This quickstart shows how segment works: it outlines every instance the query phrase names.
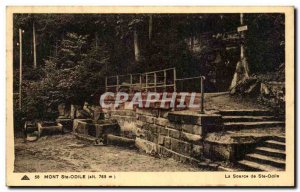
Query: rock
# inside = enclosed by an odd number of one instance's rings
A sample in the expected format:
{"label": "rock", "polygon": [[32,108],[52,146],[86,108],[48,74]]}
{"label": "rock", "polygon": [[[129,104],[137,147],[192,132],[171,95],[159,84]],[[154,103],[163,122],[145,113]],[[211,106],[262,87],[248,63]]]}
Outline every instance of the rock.
{"label": "rock", "polygon": [[65,104],[59,104],[58,107],[59,116],[64,116],[65,114]]}
{"label": "rock", "polygon": [[253,84],[249,86],[250,87],[243,92],[249,95],[259,95],[260,93],[260,82],[257,82],[253,83]]}
{"label": "rock", "polygon": [[80,106],[78,105],[71,105],[70,116],[71,119],[75,119],[76,117],[76,113],[79,108],[80,110]]}
{"label": "rock", "polygon": [[83,108],[84,111],[89,114],[90,117],[92,117],[94,113],[94,110],[92,109],[92,105],[91,107],[87,102],[85,102]]}
{"label": "rock", "polygon": [[82,119],[86,119],[91,118],[91,115],[87,112],[85,110],[79,109],[76,111],[76,118]]}
{"label": "rock", "polygon": [[94,109],[93,114],[93,118],[95,121],[102,120],[105,118],[105,115],[102,110],[100,106],[95,106]]}
{"label": "rock", "polygon": [[147,154],[156,155],[158,152],[158,147],[155,143],[151,142],[148,141],[143,139],[137,138],[136,137],[135,143],[136,147],[141,150],[147,153]]}
{"label": "rock", "polygon": [[120,146],[125,147],[131,147],[129,148],[135,147],[135,141],[134,139],[130,139],[123,137],[118,136],[110,134],[108,134],[107,137],[107,144]]}
{"label": "rock", "polygon": [[45,122],[41,122],[37,123],[38,129],[39,137],[43,135],[49,135],[58,134],[62,134],[63,132],[63,128],[62,124],[55,122],[49,122],[43,121]]}
{"label": "rock", "polygon": [[35,123],[30,121],[26,121],[24,127],[24,133],[25,135],[29,133],[33,133],[33,132],[38,130],[37,127]]}
{"label": "rock", "polygon": [[270,93],[270,91],[268,87],[265,83],[261,83],[260,92],[262,95],[269,95]]}
{"label": "rock", "polygon": [[66,133],[72,132],[73,126],[73,120],[71,119],[63,118],[60,118],[56,119],[56,122],[62,124],[63,126],[63,132]]}
{"label": "rock", "polygon": [[60,104],[59,103],[58,108],[59,118],[69,118],[70,116],[70,109],[68,109],[64,103]]}

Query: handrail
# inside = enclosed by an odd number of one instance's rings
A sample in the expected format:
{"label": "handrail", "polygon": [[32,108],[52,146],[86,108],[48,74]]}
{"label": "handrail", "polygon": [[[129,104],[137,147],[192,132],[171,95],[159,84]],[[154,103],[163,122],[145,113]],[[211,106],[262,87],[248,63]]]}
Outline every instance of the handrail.
{"label": "handrail", "polygon": [[[132,90],[132,86],[140,84],[140,86],[142,89],[146,89],[147,92],[149,90],[147,89],[154,88],[156,92],[156,88],[163,87],[165,88],[173,86],[174,91],[176,91],[176,69],[174,66],[173,68],[169,68],[161,70],[152,71],[143,73],[129,74],[122,75],[110,76],[105,77],[105,90],[107,91],[108,87],[109,88],[115,87],[117,91],[120,87],[121,86],[119,80],[121,79],[118,77],[122,77],[126,76],[130,77],[130,79],[128,83],[130,85],[130,89]],[[167,80],[167,73],[165,72],[172,70],[173,70],[173,83],[171,84],[167,84],[166,78]],[[107,80],[112,78],[116,78],[116,84],[109,85]],[[133,80],[133,76],[135,76],[138,75],[139,77],[139,83],[134,83]],[[162,84],[161,81],[157,81],[158,76],[159,78],[163,77],[164,78],[163,85],[160,84]],[[149,81],[149,77],[153,78],[154,82],[147,82]],[[157,75],[157,73],[162,73],[163,71],[163,76],[161,75]],[[142,78],[145,78],[145,82],[143,82]],[[153,85],[154,83],[154,86],[147,86],[149,85]],[[145,83],[145,87],[144,85]]]}
{"label": "handrail", "polygon": [[201,78],[205,76],[194,76],[196,77],[191,77],[187,78],[175,79],[178,81],[187,80]]}
{"label": "handrail", "polygon": [[[161,70],[154,71],[142,73],[131,74],[121,75],[111,76],[105,77],[105,91],[108,91],[108,88],[116,88],[117,92],[122,85],[119,81],[119,77],[129,76],[130,78],[130,83],[128,83],[130,91],[131,92],[132,91],[134,86],[139,85],[141,89],[146,89],[147,92],[148,90],[149,89],[153,89],[153,87],[156,92],[158,87],[159,88],[164,88],[165,91],[167,87],[173,87],[173,91],[176,92],[176,83],[177,81],[181,81],[195,79],[200,79],[201,81],[201,106],[200,113],[204,113],[204,93],[205,95],[204,84],[205,76],[199,76],[183,78],[176,78],[176,69],[174,66],[173,68],[169,68]],[[169,84],[168,85],[167,78],[167,71],[171,71],[169,70],[173,70],[173,82]],[[107,80],[111,78],[116,78],[116,84],[110,85],[108,85],[108,81]],[[133,80],[133,76],[135,75],[139,75],[139,82],[134,84]],[[163,77],[163,82],[159,81],[157,81],[157,77]],[[155,81],[153,82],[148,82],[149,78],[150,76]],[[161,73],[159,72],[164,72],[163,76],[158,76],[157,73]],[[143,76],[145,78],[145,82],[141,81]]]}

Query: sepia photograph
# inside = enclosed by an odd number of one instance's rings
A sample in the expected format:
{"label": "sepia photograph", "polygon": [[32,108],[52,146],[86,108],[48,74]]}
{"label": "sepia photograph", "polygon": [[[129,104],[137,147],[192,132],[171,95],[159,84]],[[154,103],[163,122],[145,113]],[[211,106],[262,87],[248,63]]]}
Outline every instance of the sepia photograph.
{"label": "sepia photograph", "polygon": [[[12,186],[196,186],[294,186],[294,47],[294,7],[191,7],[186,9],[177,7],[74,7],[7,7],[7,177],[7,185]],[[178,179],[183,181],[174,182],[174,178]],[[137,177],[150,180],[143,181]]]}

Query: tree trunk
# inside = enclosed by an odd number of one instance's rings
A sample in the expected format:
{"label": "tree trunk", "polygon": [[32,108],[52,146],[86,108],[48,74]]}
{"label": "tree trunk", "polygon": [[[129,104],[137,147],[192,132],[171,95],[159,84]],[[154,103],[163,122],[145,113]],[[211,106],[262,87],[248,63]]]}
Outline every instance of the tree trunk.
{"label": "tree trunk", "polygon": [[194,48],[194,37],[192,32],[191,36],[190,47],[190,48],[192,52]]}
{"label": "tree trunk", "polygon": [[34,68],[35,70],[37,67],[36,52],[36,36],[35,29],[35,25],[33,22],[33,54]]}
{"label": "tree trunk", "polygon": [[134,30],[134,47],[135,61],[138,62],[140,61],[140,52],[139,48],[138,35],[136,30]]}
{"label": "tree trunk", "polygon": [[19,108],[21,111],[22,107],[22,53],[23,55],[22,50],[22,36],[23,30],[21,29],[19,29]]}
{"label": "tree trunk", "polygon": [[95,46],[97,50],[98,48],[98,33],[96,31],[95,36]]}
{"label": "tree trunk", "polygon": [[149,18],[149,41],[151,41],[152,35],[153,21],[152,15],[150,15]]}

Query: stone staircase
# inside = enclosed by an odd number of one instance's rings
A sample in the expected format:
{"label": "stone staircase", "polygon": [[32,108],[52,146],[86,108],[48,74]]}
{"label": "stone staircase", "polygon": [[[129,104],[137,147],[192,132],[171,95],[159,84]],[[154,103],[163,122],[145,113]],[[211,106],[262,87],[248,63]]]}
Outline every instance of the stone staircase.
{"label": "stone staircase", "polygon": [[265,110],[258,110],[254,109],[256,110],[221,110],[220,113],[222,116],[225,131],[232,130],[250,129],[253,128],[261,128],[280,127],[278,126],[284,127],[285,123],[283,118],[274,116],[271,111]]}
{"label": "stone staircase", "polygon": [[285,137],[283,136],[276,136],[269,140],[267,140],[263,142],[257,147],[255,149],[252,153],[246,154],[244,160],[239,161],[238,164],[243,168],[246,170],[253,171],[284,171],[285,169],[285,161],[286,157],[285,146]]}

